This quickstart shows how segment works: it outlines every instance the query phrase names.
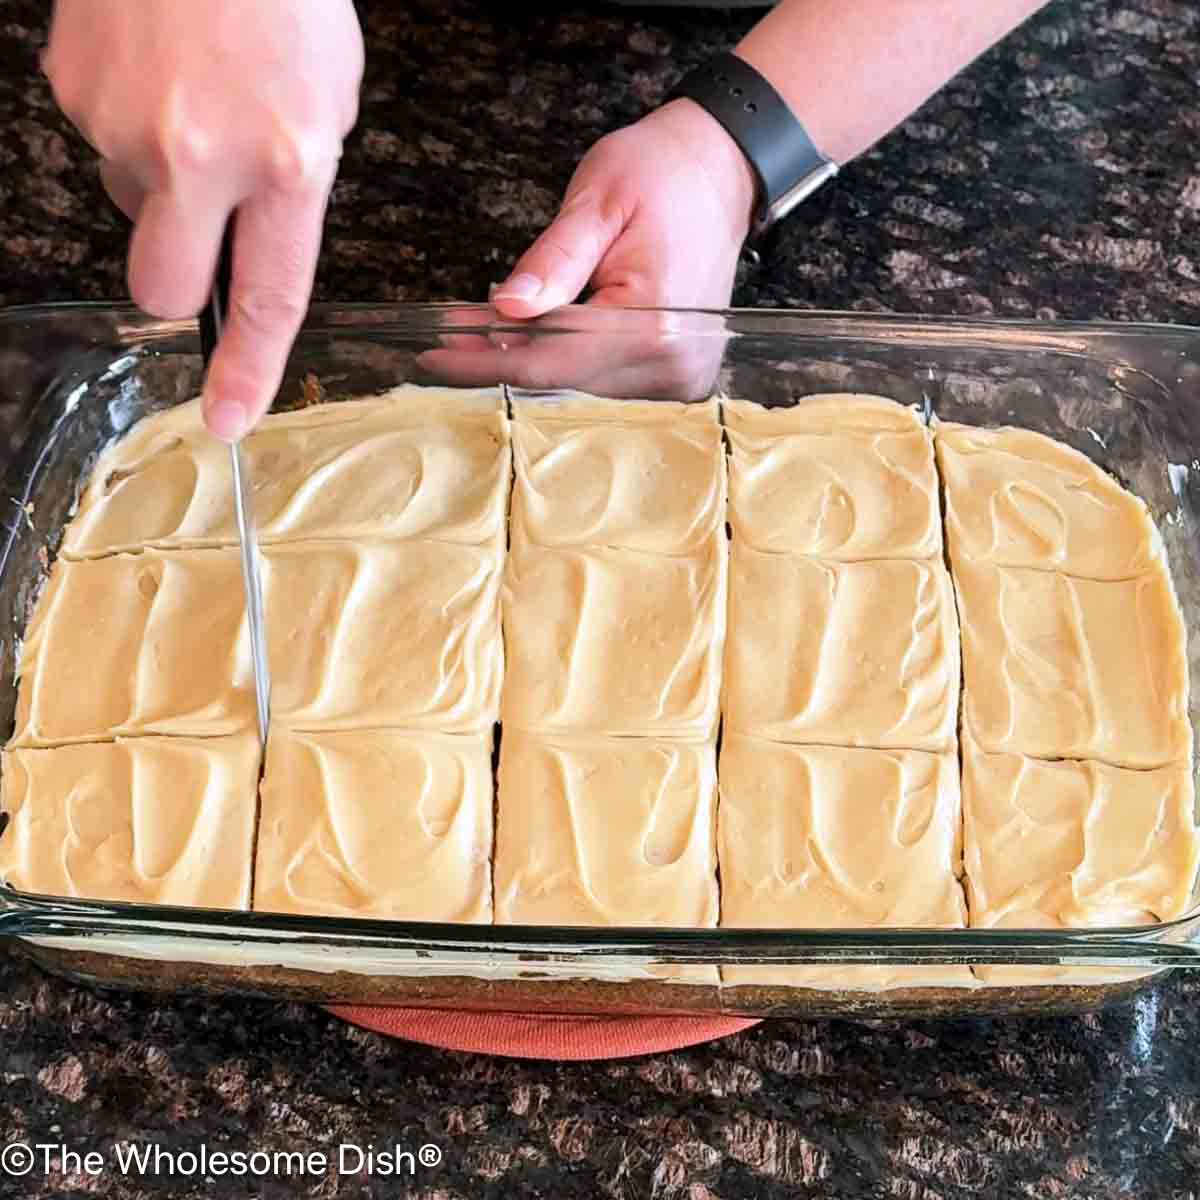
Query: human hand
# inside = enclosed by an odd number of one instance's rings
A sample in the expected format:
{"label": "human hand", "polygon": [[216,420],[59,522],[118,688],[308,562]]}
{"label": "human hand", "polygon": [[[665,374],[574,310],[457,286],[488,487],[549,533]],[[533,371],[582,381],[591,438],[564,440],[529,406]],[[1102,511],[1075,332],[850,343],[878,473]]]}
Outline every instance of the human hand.
{"label": "human hand", "polygon": [[102,180],[113,201],[134,221],[127,268],[131,295],[140,308],[165,319],[195,316],[207,300],[226,223],[237,212],[229,313],[205,383],[204,416],[213,433],[232,441],[251,428],[271,404],[309,301],[325,211],[344,137],[355,122],[363,63],[362,39],[351,0],[182,0],[57,0],[44,67],[60,106],[101,157]]}
{"label": "human hand", "polygon": [[437,347],[418,354],[416,364],[438,382],[471,387],[504,384],[527,391],[579,391],[605,397],[689,402],[709,398],[717,388],[729,335],[723,313],[616,309],[605,305],[569,305],[531,321],[507,322],[498,314],[482,316],[476,307],[443,311]]}
{"label": "human hand", "polygon": [[[610,396],[695,400],[711,392],[724,352],[723,322],[663,313],[615,314],[605,321],[604,309],[616,306],[714,308],[728,304],[741,246],[749,229],[756,189],[752,168],[724,129],[697,105],[681,99],[597,143],[583,159],[570,184],[559,216],[519,261],[508,279],[492,292],[491,302],[501,317],[517,320],[540,317],[539,334],[527,339],[517,332],[485,336],[447,332],[440,348],[421,354],[420,365],[442,380],[469,385],[502,383],[534,389],[572,388]],[[543,316],[575,299],[590,281],[593,290],[588,307]]]}
{"label": "human hand", "polygon": [[749,230],[756,191],[755,176],[746,158],[718,122],[691,100],[675,100],[630,126],[603,138],[583,158],[570,183],[559,215],[518,262],[508,279],[493,292],[492,301],[505,317],[532,318],[574,300],[591,282],[593,304],[668,307],[723,307],[729,303],[740,249]]}

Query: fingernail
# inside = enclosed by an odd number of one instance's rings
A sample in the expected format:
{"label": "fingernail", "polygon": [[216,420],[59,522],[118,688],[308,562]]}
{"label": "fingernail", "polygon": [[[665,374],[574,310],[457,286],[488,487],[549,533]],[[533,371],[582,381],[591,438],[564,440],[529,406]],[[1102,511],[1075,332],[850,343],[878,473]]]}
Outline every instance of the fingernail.
{"label": "fingernail", "polygon": [[216,402],[206,406],[205,419],[209,429],[216,437],[228,442],[235,442],[244,434],[247,425],[246,412],[237,402],[225,400]]}
{"label": "fingernail", "polygon": [[518,274],[510,278],[500,285],[493,293],[494,298],[527,301],[533,300],[543,289],[543,281],[533,274]]}

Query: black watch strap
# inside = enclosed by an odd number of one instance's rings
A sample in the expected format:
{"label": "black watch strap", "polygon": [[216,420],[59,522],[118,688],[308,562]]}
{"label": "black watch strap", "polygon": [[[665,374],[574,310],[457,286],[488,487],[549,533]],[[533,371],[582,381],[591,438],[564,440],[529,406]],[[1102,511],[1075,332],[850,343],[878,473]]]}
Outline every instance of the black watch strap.
{"label": "black watch strap", "polygon": [[733,53],[725,53],[683,77],[668,99],[688,98],[699,104],[724,127],[743,152],[758,176],[760,189],[754,232],[761,233],[837,173],[837,165],[821,153],[782,97],[758,71]]}

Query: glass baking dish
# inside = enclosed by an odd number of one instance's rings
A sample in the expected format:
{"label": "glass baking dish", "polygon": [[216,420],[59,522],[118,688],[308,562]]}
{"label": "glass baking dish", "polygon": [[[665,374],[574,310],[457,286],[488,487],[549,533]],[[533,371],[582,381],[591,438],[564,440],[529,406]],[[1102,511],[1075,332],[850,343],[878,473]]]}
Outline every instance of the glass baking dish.
{"label": "glass baking dish", "polygon": [[[499,927],[288,916],[54,899],[0,889],[0,932],[43,966],[77,979],[156,989],[258,994],[311,1000],[589,1013],[718,1011],[751,1015],[1050,1012],[1087,1009],[1132,993],[1164,969],[1200,966],[1200,896],[1182,919],[1159,925],[1085,930],[689,930]],[[568,308],[532,324],[505,322],[485,305],[316,306],[296,346],[278,405],[300,402],[307,376],[315,374],[330,399],[375,392],[402,382],[502,383],[515,388],[574,388],[609,396],[701,399],[719,387],[726,395],[782,405],[814,392],[873,391],[920,407],[927,414],[974,424],[1017,424],[1061,438],[1098,462],[1149,503],[1162,531],[1188,628],[1193,729],[1200,711],[1200,550],[1196,523],[1200,472],[1200,329],[1143,325],[1034,323],[756,310],[701,312]],[[79,492],[99,452],[147,413],[189,399],[198,389],[200,366],[195,323],[155,321],[127,307],[72,303],[0,311],[0,397],[8,414],[21,414],[4,482],[4,541],[0,577],[0,733],[11,733],[15,700],[14,668],[26,622]],[[920,968],[987,964],[1066,967],[1053,983],[1024,986],[900,986],[875,990],[843,975],[848,967]],[[721,986],[718,967],[753,964],[822,966],[823,986]]]}

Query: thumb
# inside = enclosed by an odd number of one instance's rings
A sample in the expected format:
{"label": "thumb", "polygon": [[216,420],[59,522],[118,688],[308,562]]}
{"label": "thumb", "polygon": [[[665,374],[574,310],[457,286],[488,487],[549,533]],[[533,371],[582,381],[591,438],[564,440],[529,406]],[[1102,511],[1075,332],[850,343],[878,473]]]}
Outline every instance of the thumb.
{"label": "thumb", "polygon": [[515,318],[532,318],[576,299],[590,280],[625,224],[623,216],[602,203],[593,195],[583,192],[566,203],[552,223],[521,258],[506,281],[494,290],[490,298],[495,306],[503,315]]}
{"label": "thumb", "polygon": [[99,169],[102,185],[115,206],[130,220],[137,223],[145,197],[145,192],[135,175],[126,168],[110,160],[101,159]]}

